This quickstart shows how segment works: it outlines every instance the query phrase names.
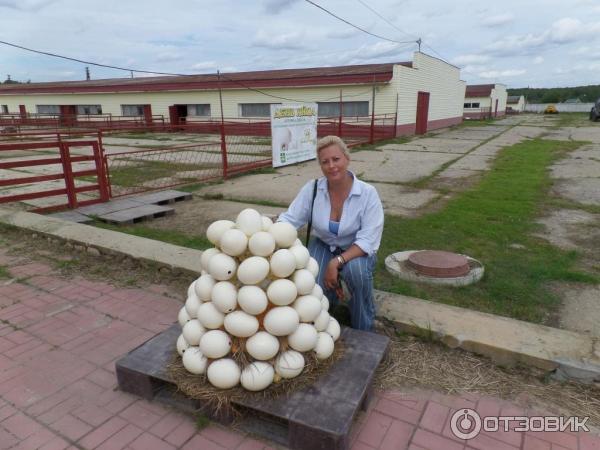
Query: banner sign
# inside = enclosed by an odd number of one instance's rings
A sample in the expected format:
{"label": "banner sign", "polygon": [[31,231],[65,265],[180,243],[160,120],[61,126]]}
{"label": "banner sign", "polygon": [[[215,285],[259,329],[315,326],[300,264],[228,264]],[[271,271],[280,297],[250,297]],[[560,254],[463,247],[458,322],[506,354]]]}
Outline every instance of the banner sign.
{"label": "banner sign", "polygon": [[273,167],[279,167],[316,158],[317,132],[317,103],[305,103],[303,104],[271,104],[272,151]]}

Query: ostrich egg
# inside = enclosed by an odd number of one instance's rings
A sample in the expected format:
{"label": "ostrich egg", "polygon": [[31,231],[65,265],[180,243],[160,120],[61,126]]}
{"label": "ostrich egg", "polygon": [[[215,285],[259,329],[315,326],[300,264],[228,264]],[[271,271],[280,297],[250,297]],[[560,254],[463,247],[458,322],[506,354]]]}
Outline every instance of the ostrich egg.
{"label": "ostrich egg", "polygon": [[261,229],[263,230],[261,231],[268,231],[273,224],[273,222],[269,217],[262,215],[264,216],[261,216],[262,225]]}
{"label": "ostrich egg", "polygon": [[239,290],[237,299],[238,303],[243,311],[251,315],[257,315],[263,313],[267,307],[268,303],[267,295],[259,286],[242,286]]}
{"label": "ostrich egg", "polygon": [[273,366],[266,362],[258,361],[252,363],[245,367],[241,374],[241,378],[240,381],[242,386],[249,391],[259,391],[265,389],[273,382],[274,374]]}
{"label": "ostrich egg", "polygon": [[248,237],[240,230],[233,228],[224,232],[221,238],[220,243],[220,247],[223,252],[228,255],[233,256],[238,256],[243,254],[246,250],[248,242]]}
{"label": "ostrich egg", "polygon": [[322,360],[326,359],[331,356],[334,350],[334,343],[333,339],[329,334],[324,332],[319,332],[316,345],[314,349],[318,360]]}
{"label": "ostrich egg", "polygon": [[296,286],[299,294],[302,295],[310,294],[313,290],[315,285],[315,278],[310,271],[305,269],[301,269],[294,272],[292,279]]}
{"label": "ostrich egg", "polygon": [[330,307],[329,301],[327,297],[323,295],[321,299],[321,302],[322,310],[327,311],[329,311],[329,307]]}
{"label": "ostrich egg", "polygon": [[207,359],[202,353],[198,347],[193,346],[189,348],[183,353],[182,360],[184,366],[186,370],[193,374],[199,375],[205,373],[207,364]]}
{"label": "ostrich egg", "polygon": [[278,247],[283,248],[289,248],[294,243],[297,238],[297,231],[291,224],[283,222],[276,222],[269,228],[268,232],[272,234],[276,242]]}
{"label": "ostrich egg", "polygon": [[211,300],[211,293],[216,281],[210,274],[206,274],[200,276],[195,282],[194,286],[196,286],[194,290],[199,300],[203,301],[203,302]]}
{"label": "ostrich egg", "polygon": [[271,271],[275,276],[281,278],[285,278],[292,274],[295,270],[296,266],[296,261],[293,254],[290,250],[286,249],[280,249],[273,254],[270,259],[270,263]]}
{"label": "ostrich egg", "polygon": [[205,334],[206,330],[204,326],[196,319],[193,319],[186,323],[182,330],[182,334],[187,342],[190,346],[198,346],[201,337]]}
{"label": "ostrich egg", "polygon": [[178,352],[181,357],[184,353],[190,346],[185,339],[183,335],[184,334],[180,334],[176,342],[176,347]]}
{"label": "ostrich egg", "polygon": [[275,336],[286,336],[294,332],[298,328],[299,322],[299,318],[298,314],[294,308],[287,306],[281,306],[271,309],[265,316],[263,322],[266,331]]}
{"label": "ostrich egg", "polygon": [[297,298],[293,305],[292,305],[298,314],[301,322],[312,322],[318,317],[321,312],[322,308],[321,302],[315,297],[311,295],[305,295]]}
{"label": "ostrich egg", "polygon": [[221,252],[216,248],[210,248],[203,251],[201,257],[200,256],[201,267],[204,271],[208,271],[209,262],[212,257]]}
{"label": "ostrich egg", "polygon": [[187,295],[188,297],[193,293],[195,293],[195,279],[189,286],[187,291]]}
{"label": "ostrich egg", "polygon": [[206,357],[213,359],[220,358],[228,354],[231,348],[232,343],[231,338],[227,333],[221,330],[209,330],[201,338],[199,344],[199,348]]}
{"label": "ostrich egg", "polygon": [[241,283],[249,285],[254,285],[259,283],[265,279],[269,273],[270,268],[269,263],[265,258],[257,256],[253,256],[244,260],[240,265],[237,274],[237,278]]}
{"label": "ostrich egg", "polygon": [[183,327],[187,322],[191,320],[191,318],[187,312],[184,305],[179,311],[178,316],[178,321],[181,327]]}
{"label": "ostrich egg", "polygon": [[230,279],[234,276],[236,272],[237,266],[235,259],[230,256],[223,253],[219,253],[211,258],[209,262],[209,267],[208,271],[211,276],[215,279],[219,281],[225,281]]}
{"label": "ostrich egg", "polygon": [[310,257],[308,262],[306,268],[313,276],[315,278],[317,278],[319,271],[319,266],[317,261],[312,257]]}
{"label": "ostrich egg", "polygon": [[212,302],[217,309],[224,314],[229,313],[235,310],[237,306],[237,289],[231,282],[225,281],[220,281],[215,284],[212,290],[211,297]]}
{"label": "ostrich egg", "polygon": [[341,331],[340,325],[336,319],[330,316],[330,320],[328,325],[325,331],[327,333],[333,338],[334,342],[339,338]]}
{"label": "ostrich egg", "polygon": [[279,350],[279,340],[274,336],[264,331],[260,331],[246,341],[246,350],[252,357],[258,360],[268,360],[274,357]]}
{"label": "ostrich egg", "polygon": [[224,358],[212,362],[208,367],[207,372],[207,377],[210,383],[214,386],[221,389],[228,389],[236,386],[239,382],[241,374],[240,368],[235,361],[229,358]]}
{"label": "ostrich egg", "polygon": [[283,378],[289,379],[298,376],[303,370],[305,363],[303,355],[295,350],[289,350],[282,353],[277,357],[275,364],[275,372]]}
{"label": "ostrich egg", "polygon": [[258,331],[259,323],[257,318],[243,311],[234,311],[224,317],[224,329],[233,336],[245,338],[252,336]]}
{"label": "ostrich egg", "polygon": [[194,293],[187,298],[184,306],[188,314],[191,318],[196,318],[197,316],[197,311],[202,303],[194,291]]}
{"label": "ostrich egg", "polygon": [[314,325],[317,330],[318,331],[322,332],[326,329],[329,324],[329,322],[330,316],[328,312],[324,310],[321,310],[321,311],[317,317],[314,322]]}
{"label": "ostrich egg", "polygon": [[247,236],[251,236],[255,233],[262,230],[262,218],[259,212],[253,209],[249,208],[241,211],[238,215],[236,220],[236,224],[239,229]]}
{"label": "ostrich egg", "polygon": [[293,302],[297,296],[297,287],[291,280],[283,278],[285,279],[278,279],[270,283],[267,289],[267,298],[274,304],[280,306],[286,306]]}
{"label": "ostrich egg", "polygon": [[248,247],[253,256],[258,256],[267,257],[271,255],[274,251],[276,246],[275,240],[271,234],[265,231],[259,231],[251,236],[248,243]]}
{"label": "ostrich egg", "polygon": [[317,283],[316,283],[312,290],[311,295],[315,296],[316,298],[321,299],[323,295],[323,290],[319,284]]}
{"label": "ostrich egg", "polygon": [[198,309],[198,319],[201,324],[206,328],[211,329],[216,329],[222,326],[224,321],[224,314],[218,310],[212,302],[206,302],[201,305]]}
{"label": "ostrich egg", "polygon": [[206,235],[208,240],[216,246],[219,246],[221,238],[224,232],[234,227],[235,223],[229,220],[219,220],[214,222],[207,228]]}
{"label": "ostrich egg", "polygon": [[309,351],[315,348],[317,341],[318,332],[313,325],[305,323],[301,323],[298,327],[293,333],[288,336],[288,343],[291,348],[300,352],[304,352]]}
{"label": "ostrich egg", "polygon": [[307,248],[301,245],[296,245],[298,246],[293,246],[289,249],[295,257],[296,263],[296,269],[301,269],[305,268],[309,260],[310,256]]}

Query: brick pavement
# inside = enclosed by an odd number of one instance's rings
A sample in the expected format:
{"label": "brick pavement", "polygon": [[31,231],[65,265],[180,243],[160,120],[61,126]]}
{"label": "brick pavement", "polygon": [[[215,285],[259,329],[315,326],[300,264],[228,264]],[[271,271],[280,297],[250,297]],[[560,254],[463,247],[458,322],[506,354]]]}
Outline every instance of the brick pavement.
{"label": "brick pavement", "polygon": [[[117,390],[113,364],[119,357],[169,326],[175,320],[180,304],[175,300],[163,294],[160,286],[149,286],[144,289],[123,288],[81,277],[63,278],[47,265],[8,255],[0,248],[0,266],[8,267],[12,280],[0,279],[0,449],[99,449],[103,450],[204,449],[260,449],[277,448],[275,444],[213,424],[199,431],[191,418],[169,408],[143,400]],[[520,415],[529,413],[499,399],[482,396],[446,396],[432,392],[407,393],[401,392],[382,392],[375,397],[368,412],[357,419],[351,435],[353,449],[470,450],[516,449],[547,450],[569,449],[600,450],[600,438],[590,433],[519,433],[514,431],[483,433],[468,441],[459,440],[450,433],[450,417],[458,408],[473,408],[483,416],[500,414]]]}

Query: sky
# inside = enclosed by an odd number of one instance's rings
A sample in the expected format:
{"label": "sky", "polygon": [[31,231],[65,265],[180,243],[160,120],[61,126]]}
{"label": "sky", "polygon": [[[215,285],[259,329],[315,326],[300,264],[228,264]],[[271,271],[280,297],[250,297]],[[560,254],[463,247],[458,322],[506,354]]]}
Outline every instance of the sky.
{"label": "sky", "polygon": [[[443,59],[461,68],[461,78],[469,84],[503,83],[510,87],[557,87],[600,84],[600,0],[452,0],[313,0],[319,5],[345,20],[379,37],[372,36],[333,17],[305,0],[172,0],[0,0],[0,40],[42,51],[98,63],[135,69],[183,74],[226,72],[410,61],[417,48],[416,39],[422,38],[421,51]],[[39,55],[0,44],[0,82],[10,75],[13,80],[36,82],[85,79],[85,64]],[[92,79],[130,77],[129,72],[90,66]]]}

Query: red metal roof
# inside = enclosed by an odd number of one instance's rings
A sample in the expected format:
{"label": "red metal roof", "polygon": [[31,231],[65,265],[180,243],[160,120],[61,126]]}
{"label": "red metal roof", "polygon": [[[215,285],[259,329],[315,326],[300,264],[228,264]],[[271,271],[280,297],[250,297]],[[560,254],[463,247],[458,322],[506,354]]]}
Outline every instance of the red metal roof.
{"label": "red metal roof", "polygon": [[487,97],[491,95],[491,91],[496,86],[493,84],[483,84],[481,85],[467,85],[465,95],[465,97]]}
{"label": "red metal roof", "polygon": [[[393,75],[393,65],[413,66],[411,62],[325,67],[229,73],[221,74],[221,87],[225,89],[250,87],[255,88],[328,85],[363,84],[389,82]],[[216,74],[171,76],[131,78],[121,78],[92,80],[0,85],[0,95],[6,94],[67,93],[157,91],[211,89],[217,89],[219,82]]]}

